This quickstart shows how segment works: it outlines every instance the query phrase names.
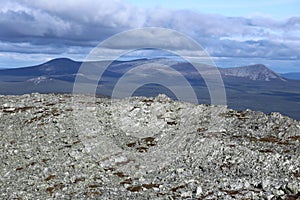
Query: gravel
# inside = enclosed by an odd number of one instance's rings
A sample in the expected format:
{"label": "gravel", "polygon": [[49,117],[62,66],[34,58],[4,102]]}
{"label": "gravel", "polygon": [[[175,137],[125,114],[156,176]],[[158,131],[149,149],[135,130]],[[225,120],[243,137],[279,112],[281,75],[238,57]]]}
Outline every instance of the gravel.
{"label": "gravel", "polygon": [[300,199],[300,122],[276,113],[266,115],[261,112],[232,110],[222,106],[198,105],[183,102],[173,101],[164,95],[160,95],[154,98],[138,97],[116,100],[79,95],[57,94],[39,94],[35,93],[18,96],[0,96],[0,169],[0,199],[141,199]]}

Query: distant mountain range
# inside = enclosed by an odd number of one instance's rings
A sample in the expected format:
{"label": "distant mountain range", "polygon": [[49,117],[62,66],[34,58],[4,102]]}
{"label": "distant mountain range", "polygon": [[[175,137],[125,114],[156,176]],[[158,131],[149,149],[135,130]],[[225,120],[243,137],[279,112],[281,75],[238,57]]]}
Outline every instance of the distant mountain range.
{"label": "distant mountain range", "polygon": [[[294,74],[278,74],[261,64],[231,68],[218,68],[221,74],[225,85],[228,106],[235,109],[248,109],[259,110],[268,113],[273,111],[277,111],[294,118],[300,120],[300,80],[293,80]],[[95,67],[95,71],[93,68],[85,74],[77,74],[82,63],[65,58],[58,58],[40,65],[14,69],[8,69],[0,70],[0,94],[8,95],[15,94],[22,94],[35,92],[44,93],[72,93],[74,82],[77,75],[80,76],[80,80],[88,85],[98,79],[97,74],[97,69],[105,66],[110,61],[101,61],[86,63]],[[167,59],[139,59],[141,60],[121,61],[114,61],[105,72],[98,83],[97,94],[107,96],[111,96],[115,85],[122,75],[137,66],[145,64],[158,63],[170,66],[176,70],[183,74],[197,92],[197,95],[201,103],[210,103],[210,96],[204,81],[189,63],[174,61]],[[152,96],[156,95],[160,93],[165,93],[171,97],[175,98],[173,93],[163,86],[152,84],[154,85],[146,85],[136,90],[135,95]],[[176,74],[166,72],[166,76],[170,78],[174,78],[176,84]],[[154,67],[151,73],[160,73]]]}
{"label": "distant mountain range", "polygon": [[282,77],[293,80],[300,80],[300,72],[292,72],[290,73],[285,73],[281,74]]}

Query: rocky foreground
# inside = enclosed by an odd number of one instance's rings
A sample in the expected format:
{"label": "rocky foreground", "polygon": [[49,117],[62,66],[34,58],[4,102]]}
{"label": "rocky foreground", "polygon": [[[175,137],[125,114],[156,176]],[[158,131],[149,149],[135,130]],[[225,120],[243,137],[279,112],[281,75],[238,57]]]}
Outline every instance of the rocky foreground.
{"label": "rocky foreground", "polygon": [[230,110],[223,106],[196,105],[173,101],[162,95],[155,98],[133,98],[113,101],[105,98],[93,98],[85,96],[31,94],[20,96],[0,96],[0,199],[159,199],[300,199],[300,123],[277,113],[266,115],[260,112]]}

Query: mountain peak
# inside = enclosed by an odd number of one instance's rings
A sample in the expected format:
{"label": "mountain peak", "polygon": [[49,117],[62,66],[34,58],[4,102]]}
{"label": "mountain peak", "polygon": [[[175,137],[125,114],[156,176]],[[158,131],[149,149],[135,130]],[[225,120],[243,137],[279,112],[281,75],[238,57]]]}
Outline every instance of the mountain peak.
{"label": "mountain peak", "polygon": [[67,74],[73,74],[77,73],[78,70],[81,64],[82,63],[78,62],[72,60],[68,58],[56,58],[38,66],[37,66],[39,71],[42,72],[42,75]]}
{"label": "mountain peak", "polygon": [[220,69],[222,75],[225,76],[231,76],[238,77],[247,78],[251,80],[264,81],[278,80],[285,81],[285,79],[279,75],[262,64],[254,64],[256,65],[251,65],[239,67],[231,68],[224,68]]}
{"label": "mountain peak", "polygon": [[67,58],[57,58],[50,60],[43,64],[50,64],[65,63],[74,63],[75,61],[71,59]]}

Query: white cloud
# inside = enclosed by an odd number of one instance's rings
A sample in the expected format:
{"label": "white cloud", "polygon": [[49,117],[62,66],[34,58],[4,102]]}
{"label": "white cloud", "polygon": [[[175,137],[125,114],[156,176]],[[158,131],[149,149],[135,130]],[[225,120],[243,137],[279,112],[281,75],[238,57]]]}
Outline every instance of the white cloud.
{"label": "white cloud", "polygon": [[41,0],[37,1],[25,0],[19,0],[22,2],[31,7],[37,8],[57,16],[61,18],[67,19],[74,22],[86,24],[90,24],[107,26],[112,27],[126,26],[126,27],[130,25],[134,27],[141,26],[143,22],[142,11],[137,8],[123,2],[119,0],[101,1],[87,0],[67,0],[63,1],[59,0]]}
{"label": "white cloud", "polygon": [[[277,20],[269,17],[255,16],[247,18],[241,17],[228,17],[212,14],[199,13],[194,11],[184,10],[170,10],[161,8],[153,9],[141,9],[120,0],[101,1],[87,0],[67,0],[63,1],[59,0],[41,0],[37,1],[27,0],[2,0],[0,3],[0,42],[0,51],[4,52],[45,53],[55,53],[60,54],[64,52],[83,53],[82,47],[87,50],[92,46],[118,32],[135,28],[149,26],[153,26],[169,28],[182,32],[195,39],[214,56],[243,56],[274,57],[278,56],[282,57],[287,56],[300,58],[300,39],[299,35],[300,29],[300,17],[295,16],[285,20]],[[142,45],[143,39],[142,35],[136,39],[129,39],[119,44],[120,47],[130,46],[133,40],[139,40]],[[170,42],[178,48],[182,47],[181,42],[173,37],[167,36]],[[157,37],[154,41],[159,43],[163,37]]]}

